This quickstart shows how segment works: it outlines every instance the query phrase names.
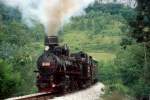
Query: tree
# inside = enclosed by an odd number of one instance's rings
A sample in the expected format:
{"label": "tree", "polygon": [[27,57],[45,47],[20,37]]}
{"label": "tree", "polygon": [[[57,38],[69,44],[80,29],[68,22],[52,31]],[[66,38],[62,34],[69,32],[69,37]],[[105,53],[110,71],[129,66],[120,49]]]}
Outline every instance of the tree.
{"label": "tree", "polygon": [[17,91],[19,86],[20,86],[21,81],[19,80],[21,80],[20,75],[19,73],[14,71],[12,66],[8,64],[8,63],[1,59],[0,60],[0,99],[12,96]]}
{"label": "tree", "polygon": [[[131,33],[132,37],[134,37],[137,41],[138,42],[146,42],[148,43],[150,40],[150,8],[149,4],[150,6],[150,1],[148,0],[137,0],[138,2],[137,12],[138,12],[136,20],[133,22],[131,22],[131,25],[133,29],[132,35]],[[147,44],[147,46],[150,47],[150,45]]]}
{"label": "tree", "polygon": [[[36,59],[40,53],[39,53],[43,45],[41,41],[44,39],[44,32],[43,27],[40,26],[42,25],[36,25],[38,26],[31,29],[30,29],[25,25],[21,22],[21,14],[15,9],[7,7],[1,4],[0,5],[0,57],[1,61],[0,70],[2,72],[1,76],[6,75],[2,79],[0,75],[0,85],[1,85],[0,89],[2,89],[0,93],[0,97],[5,98],[6,98],[13,95],[13,96],[29,94],[30,93],[36,92],[36,84],[35,86],[36,74],[35,75],[34,71],[36,68]],[[14,87],[11,86],[14,85]]]}
{"label": "tree", "polygon": [[[142,75],[141,79],[139,79],[138,84],[134,85],[137,87],[134,89],[141,89],[142,87],[141,93],[137,93],[138,96],[141,97],[148,96],[150,93],[150,89],[149,91],[150,85],[150,76],[149,71],[150,73],[150,66],[149,68],[150,64],[149,65],[150,57],[150,8],[149,4],[150,6],[150,1],[148,0],[137,0],[138,4],[137,9],[137,16],[135,22],[131,21],[130,25],[131,25],[133,31],[131,31],[130,36],[131,36],[142,46],[140,47],[144,50],[141,52],[139,52],[139,54],[143,54],[141,59],[143,60],[143,63],[140,64],[142,68],[141,69]],[[135,58],[135,59],[139,60],[136,58]]]}
{"label": "tree", "polygon": [[[150,82],[149,77],[147,77],[146,81],[145,79],[145,75],[150,76],[149,72],[145,73],[145,64],[144,54],[143,50],[144,52],[144,47],[140,44],[136,44],[132,45],[128,46],[129,47],[125,50],[120,51],[118,54],[115,62],[117,67],[118,67],[118,72],[120,73],[120,77],[123,83],[123,85],[127,86],[130,90],[130,92],[128,92],[136,97],[140,98],[144,96],[148,96],[150,93]],[[147,60],[150,60],[150,53],[146,56],[148,56]],[[148,66],[150,66],[150,64],[148,61]],[[146,70],[149,70],[150,68],[148,69]]]}

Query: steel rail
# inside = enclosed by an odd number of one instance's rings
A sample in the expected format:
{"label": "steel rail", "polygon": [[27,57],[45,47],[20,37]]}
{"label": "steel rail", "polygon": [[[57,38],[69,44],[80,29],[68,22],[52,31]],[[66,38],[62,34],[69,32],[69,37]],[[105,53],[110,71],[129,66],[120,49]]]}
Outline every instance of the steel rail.
{"label": "steel rail", "polygon": [[4,100],[45,100],[52,99],[54,96],[54,94],[50,92],[45,92],[41,93],[37,93],[23,96],[15,97],[9,98]]}

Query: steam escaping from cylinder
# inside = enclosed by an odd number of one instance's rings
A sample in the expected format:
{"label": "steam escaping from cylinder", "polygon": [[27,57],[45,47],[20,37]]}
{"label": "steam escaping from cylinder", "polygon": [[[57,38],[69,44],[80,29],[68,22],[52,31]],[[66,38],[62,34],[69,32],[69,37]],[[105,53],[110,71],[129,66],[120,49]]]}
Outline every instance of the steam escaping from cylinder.
{"label": "steam escaping from cylinder", "polygon": [[1,2],[9,6],[17,8],[22,13],[22,17],[23,21],[24,22],[30,27],[35,25],[35,23],[39,23],[43,25],[48,36],[57,36],[58,31],[65,23],[69,21],[69,20],[72,16],[76,16],[80,15],[84,13],[84,9],[90,4],[94,2],[94,0],[0,0],[0,2]]}

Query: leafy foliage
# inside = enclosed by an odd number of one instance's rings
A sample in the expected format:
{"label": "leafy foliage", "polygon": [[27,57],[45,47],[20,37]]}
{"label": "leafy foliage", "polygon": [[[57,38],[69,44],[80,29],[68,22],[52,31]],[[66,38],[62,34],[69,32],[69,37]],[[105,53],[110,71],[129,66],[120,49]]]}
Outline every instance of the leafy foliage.
{"label": "leafy foliage", "polygon": [[[122,81],[124,85],[129,87],[130,89],[130,93],[131,93],[137,96],[144,95],[142,96],[148,95],[150,90],[149,91],[150,87],[150,80],[148,78],[149,76],[148,70],[150,69],[145,70],[145,66],[144,51],[143,53],[144,47],[143,49],[142,45],[134,45],[129,47],[127,47],[129,48],[125,51],[120,52],[117,57],[116,62],[116,66],[117,64],[120,75]],[[150,60],[150,56],[148,53],[147,58],[148,56],[147,60]],[[149,61],[147,64],[149,64],[146,66],[149,66],[150,65]],[[148,76],[146,79],[145,75]]]}
{"label": "leafy foliage", "polygon": [[[136,42],[149,42],[150,40],[150,8],[149,4],[150,6],[150,1],[146,0],[137,0],[138,2],[138,8],[137,8],[138,10],[138,14],[136,20],[133,22],[131,22],[131,26],[133,27],[133,31],[131,35],[138,41]],[[146,46],[149,46],[150,47],[149,45]]]}
{"label": "leafy foliage", "polygon": [[[35,84],[35,79],[36,75],[33,73],[36,68],[36,59],[40,51],[42,46],[38,44],[41,43],[42,39],[44,36],[43,28],[39,25],[38,24],[36,28],[29,29],[26,25],[22,24],[21,17],[20,13],[15,9],[11,8],[9,8],[1,4],[0,5],[0,60],[0,69],[1,73],[0,80],[2,84],[0,84],[1,85],[0,89],[0,97],[3,98],[9,97],[13,95],[20,95],[32,93],[36,91]],[[35,49],[39,48],[38,49],[38,50]]]}
{"label": "leafy foliage", "polygon": [[5,96],[5,98],[9,96],[11,96],[16,92],[17,92],[19,85],[20,87],[21,82],[20,79],[21,81],[20,75],[17,71],[16,73],[12,67],[12,65],[10,65],[6,62],[4,60],[0,59],[0,99],[4,98]]}

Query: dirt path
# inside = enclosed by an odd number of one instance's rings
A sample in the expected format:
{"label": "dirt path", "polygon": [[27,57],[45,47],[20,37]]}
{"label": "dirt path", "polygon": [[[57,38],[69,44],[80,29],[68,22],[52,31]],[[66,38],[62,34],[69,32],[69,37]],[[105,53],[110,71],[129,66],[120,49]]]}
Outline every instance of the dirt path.
{"label": "dirt path", "polygon": [[103,89],[104,89],[104,85],[102,83],[98,83],[93,86],[85,90],[81,91],[80,91],[76,93],[71,94],[60,97],[56,97],[56,98],[50,100],[103,100],[99,97],[103,94],[104,94]]}

